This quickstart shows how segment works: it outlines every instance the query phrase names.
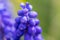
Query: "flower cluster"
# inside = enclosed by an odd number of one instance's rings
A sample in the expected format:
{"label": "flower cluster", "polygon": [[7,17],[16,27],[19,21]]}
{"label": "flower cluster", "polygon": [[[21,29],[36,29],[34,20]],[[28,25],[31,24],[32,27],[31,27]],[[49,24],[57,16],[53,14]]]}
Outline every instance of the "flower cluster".
{"label": "flower cluster", "polygon": [[5,4],[1,2],[0,5],[0,29],[3,29],[1,30],[2,34],[1,35],[3,36],[3,40],[7,39],[5,40],[12,40],[10,39],[14,38],[15,29],[14,24],[14,20],[11,19],[11,13],[8,13],[10,12],[6,9],[6,5]]}
{"label": "flower cluster", "polygon": [[[38,14],[36,13],[38,12],[32,11],[32,5],[27,2],[25,3],[26,4],[22,3],[20,5],[22,9],[23,10],[18,10],[17,14],[19,15],[15,18],[15,19],[14,21],[11,17],[11,12],[8,11],[7,6],[6,4],[1,2],[0,5],[0,29],[2,33],[3,37],[3,40],[22,40],[20,39],[24,34],[24,40],[43,40],[42,33],[42,29],[39,25],[40,23],[39,19],[37,19]],[[1,40],[1,39],[0,38],[0,40]]]}
{"label": "flower cluster", "polygon": [[43,40],[42,34],[40,33],[42,33],[42,29],[39,25],[40,22],[39,19],[37,19],[38,14],[36,13],[38,12],[32,11],[32,4],[31,6],[28,2],[24,3],[26,4],[22,3],[20,5],[22,9],[23,10],[18,10],[18,14],[17,12],[18,16],[19,17],[16,17],[15,21],[16,21],[15,25],[17,32],[16,30],[17,34],[16,40],[19,40],[21,37],[22,36],[24,35],[24,40]]}

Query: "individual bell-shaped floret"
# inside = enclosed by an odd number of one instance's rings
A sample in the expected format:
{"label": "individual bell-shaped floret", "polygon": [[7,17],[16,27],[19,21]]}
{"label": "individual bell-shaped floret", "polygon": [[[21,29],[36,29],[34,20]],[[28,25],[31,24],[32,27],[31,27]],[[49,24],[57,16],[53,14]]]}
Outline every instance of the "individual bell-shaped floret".
{"label": "individual bell-shaped floret", "polygon": [[23,2],[22,4],[21,2],[20,7],[24,9],[25,8],[25,4]]}
{"label": "individual bell-shaped floret", "polygon": [[28,9],[26,7],[25,9],[19,10],[18,11],[18,15],[21,16],[27,16]]}
{"label": "individual bell-shaped floret", "polygon": [[35,35],[34,38],[34,40],[43,40],[42,34],[38,34],[40,35]]}
{"label": "individual bell-shaped floret", "polygon": [[34,36],[32,36],[27,33],[25,33],[24,36],[24,40],[34,40],[33,37]]}
{"label": "individual bell-shaped floret", "polygon": [[7,18],[3,18],[3,20],[2,20],[5,25],[7,26],[8,25],[9,26],[13,26],[15,23],[15,21],[11,19]]}
{"label": "individual bell-shaped floret", "polygon": [[5,8],[5,7],[4,3],[0,3],[0,11],[4,10]]}
{"label": "individual bell-shaped floret", "polygon": [[35,21],[37,26],[38,24],[39,26],[40,20],[36,18]]}
{"label": "individual bell-shaped floret", "polygon": [[35,26],[36,24],[35,19],[31,18],[33,19],[29,19],[28,23],[30,24],[28,25]]}
{"label": "individual bell-shaped floret", "polygon": [[16,36],[15,40],[20,40],[21,36],[22,37],[24,33],[25,32],[18,29],[16,31]]}
{"label": "individual bell-shaped floret", "polygon": [[43,33],[42,32],[42,28],[40,26],[36,26],[36,35]]}
{"label": "individual bell-shaped floret", "polygon": [[28,27],[28,33],[31,35],[35,35],[36,31],[36,28],[34,27]]}
{"label": "individual bell-shaped floret", "polygon": [[23,23],[27,23],[28,20],[26,16],[22,16],[24,17],[21,17],[20,22]]}
{"label": "individual bell-shaped floret", "polygon": [[32,5],[27,2],[26,3],[26,7],[30,12],[32,9]]}
{"label": "individual bell-shaped floret", "polygon": [[26,25],[24,24],[20,24],[19,27],[20,30],[25,30],[26,29]]}
{"label": "individual bell-shaped floret", "polygon": [[2,21],[5,25],[8,25],[10,20],[9,18],[3,18]]}
{"label": "individual bell-shaped floret", "polygon": [[4,33],[6,34],[10,33],[14,33],[16,31],[15,27],[11,26],[13,27],[10,26],[6,26],[4,29]]}
{"label": "individual bell-shaped floret", "polygon": [[6,11],[2,13],[2,17],[5,18],[11,18],[11,14],[8,12]]}
{"label": "individual bell-shaped floret", "polygon": [[38,16],[37,12],[33,11],[29,11],[31,12],[28,12],[28,16],[31,18],[36,18]]}
{"label": "individual bell-shaped floret", "polygon": [[20,22],[21,16],[19,16],[15,18],[15,22],[18,24],[20,24]]}

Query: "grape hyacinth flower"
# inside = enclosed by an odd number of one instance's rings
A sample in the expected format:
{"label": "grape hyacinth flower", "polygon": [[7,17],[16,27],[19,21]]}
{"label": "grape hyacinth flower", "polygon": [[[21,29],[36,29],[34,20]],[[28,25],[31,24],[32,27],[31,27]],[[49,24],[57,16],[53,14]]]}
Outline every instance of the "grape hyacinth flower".
{"label": "grape hyacinth flower", "polygon": [[[2,39],[0,39],[1,40],[21,40],[21,38],[24,34],[24,40],[43,40],[42,33],[42,29],[39,25],[40,22],[38,18],[37,20],[37,16],[38,16],[37,12],[33,11],[32,10],[32,5],[27,2],[25,3],[26,4],[22,3],[20,5],[22,9],[23,10],[18,10],[17,14],[19,15],[15,18],[15,19],[14,21],[11,17],[11,13],[8,8],[9,8],[7,4],[6,0],[5,1],[1,0],[0,5],[0,33],[2,34]],[[1,33],[1,32],[2,32],[3,33]]]}
{"label": "grape hyacinth flower", "polygon": [[1,0],[0,1],[0,32],[3,32],[1,34],[2,36],[0,40],[9,40],[13,39],[14,40],[14,39],[15,36],[13,36],[17,34],[15,34],[16,28],[15,30],[14,23],[15,23],[13,19],[11,17],[11,13],[8,7],[6,0],[5,1]]}
{"label": "grape hyacinth flower", "polygon": [[[39,19],[37,19],[38,14],[36,13],[38,12],[32,11],[32,5],[27,2],[25,3],[26,4],[22,3],[20,5],[22,9],[23,10],[18,10],[17,15],[18,13],[18,17],[16,17],[15,21],[15,25],[17,32],[16,39],[15,40],[19,39],[18,40],[20,39],[21,40],[20,38],[24,35],[24,40],[43,40],[42,33],[42,29],[39,25],[40,22]],[[18,31],[19,31],[19,32],[18,33]]]}

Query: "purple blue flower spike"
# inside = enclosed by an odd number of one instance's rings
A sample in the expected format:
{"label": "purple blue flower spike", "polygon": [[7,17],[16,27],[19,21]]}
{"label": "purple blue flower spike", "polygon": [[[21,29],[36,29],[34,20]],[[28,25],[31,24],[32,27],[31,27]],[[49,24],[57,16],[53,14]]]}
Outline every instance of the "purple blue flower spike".
{"label": "purple blue flower spike", "polygon": [[[9,6],[6,6],[7,3],[3,1],[1,1],[0,6],[0,13],[1,17],[0,15],[0,21],[3,26],[2,29],[3,27],[4,36],[6,40],[21,40],[21,38],[24,34],[24,40],[43,40],[42,33],[42,29],[39,25],[40,22],[38,18],[37,20],[38,13],[34,11],[32,11],[32,5],[27,2],[25,3],[26,4],[22,3],[20,5],[22,9],[23,10],[18,10],[17,14],[18,16],[14,19],[16,20],[11,19],[10,11],[6,8]],[[3,2],[3,3],[2,4],[2,2]],[[1,25],[0,24],[0,26],[1,26]]]}
{"label": "purple blue flower spike", "polygon": [[[6,1],[7,0],[3,1],[5,0],[0,0],[0,13],[1,17],[0,15],[1,19],[1,21],[0,19],[2,26],[1,25],[0,27],[2,27],[3,31],[4,32],[0,35],[3,35],[3,39],[4,38],[7,40],[11,40],[11,38],[14,39],[14,35],[17,35],[15,34],[16,28],[14,27],[14,23],[15,23],[13,19],[11,17],[11,11],[10,11],[8,6],[9,6]],[[9,36],[9,37],[8,38],[8,36]]]}
{"label": "purple blue flower spike", "polygon": [[[18,10],[17,15],[18,13],[18,16],[15,20],[17,28],[18,31],[19,29],[19,32],[16,32],[19,34],[17,35],[18,37],[15,38],[19,40],[19,38],[22,38],[20,37],[24,35],[24,40],[42,40],[43,39],[42,36],[41,37],[42,33],[42,29],[39,25],[40,22],[39,19],[37,19],[38,14],[36,13],[38,12],[32,11],[32,5],[27,2],[25,3],[26,4],[22,3],[20,5],[22,9],[23,10]],[[19,35],[20,36],[18,36],[18,35]],[[41,34],[41,35],[40,35],[40,34]]]}

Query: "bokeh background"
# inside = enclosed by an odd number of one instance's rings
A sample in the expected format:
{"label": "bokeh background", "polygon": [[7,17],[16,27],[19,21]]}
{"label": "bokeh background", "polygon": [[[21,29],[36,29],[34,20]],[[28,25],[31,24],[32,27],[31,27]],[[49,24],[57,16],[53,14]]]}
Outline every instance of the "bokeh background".
{"label": "bokeh background", "polygon": [[14,17],[18,16],[17,15],[17,10],[21,9],[19,5],[20,5],[21,2],[25,2],[23,3],[28,2],[33,6],[33,10],[34,10],[38,12],[38,17],[40,20],[40,26],[42,27],[43,31],[43,33],[42,34],[45,40],[60,40],[60,0],[10,0],[13,6],[14,10]]}

